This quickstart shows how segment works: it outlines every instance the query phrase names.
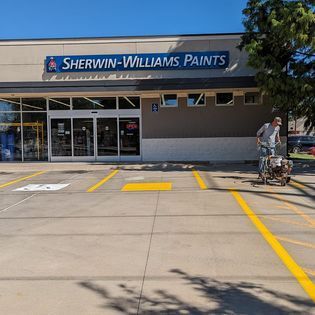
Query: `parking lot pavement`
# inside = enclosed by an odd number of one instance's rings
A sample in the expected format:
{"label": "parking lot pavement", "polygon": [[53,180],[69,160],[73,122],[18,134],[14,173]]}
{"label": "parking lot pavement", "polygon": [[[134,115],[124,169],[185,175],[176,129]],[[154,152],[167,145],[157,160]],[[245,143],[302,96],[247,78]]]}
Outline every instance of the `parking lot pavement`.
{"label": "parking lot pavement", "polygon": [[[296,174],[292,186],[280,187],[275,183],[264,187],[256,180],[255,167],[248,165],[200,165],[164,163],[158,164],[121,165],[78,163],[30,163],[26,164],[0,164],[0,309],[3,314],[159,314],[167,313],[181,314],[315,314],[315,302],[311,290],[315,280],[315,248],[314,169],[310,167]],[[69,184],[60,190],[46,189],[48,184]],[[126,184],[137,184],[145,189],[124,191]],[[169,182],[172,187],[166,191],[158,188]],[[152,190],[147,190],[148,184],[160,184],[151,186]],[[29,187],[25,190],[16,191],[22,187]],[[259,230],[262,225],[266,230]]]}

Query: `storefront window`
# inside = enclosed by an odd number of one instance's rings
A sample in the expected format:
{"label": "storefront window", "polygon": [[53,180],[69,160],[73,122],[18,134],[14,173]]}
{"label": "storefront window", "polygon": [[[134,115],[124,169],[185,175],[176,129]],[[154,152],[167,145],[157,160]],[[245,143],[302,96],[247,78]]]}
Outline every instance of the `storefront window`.
{"label": "storefront window", "polygon": [[34,161],[39,160],[37,161],[47,160],[48,156],[47,151],[47,113],[32,113],[23,113],[23,133],[24,141],[23,139],[24,149],[24,160],[29,161]]}
{"label": "storefront window", "polygon": [[248,105],[255,104],[259,104],[260,102],[260,96],[259,92],[246,92],[244,96],[245,98],[245,104]]}
{"label": "storefront window", "polygon": [[20,111],[20,100],[19,98],[11,99],[4,99],[0,98],[0,111]]}
{"label": "storefront window", "polygon": [[233,105],[234,103],[233,94],[232,92],[228,92],[226,93],[216,93],[216,105]]}
{"label": "storefront window", "polygon": [[46,111],[47,104],[46,106],[46,104],[47,102],[45,98],[22,98],[22,110],[25,111]]}
{"label": "storefront window", "polygon": [[115,110],[117,107],[117,101],[116,97],[108,97],[104,98],[92,98],[91,100],[95,102],[101,106],[100,110],[101,109],[110,109]]}
{"label": "storefront window", "polygon": [[172,107],[176,107],[177,105],[177,95],[175,94],[162,94],[161,97],[161,106]]}
{"label": "storefront window", "polygon": [[203,93],[199,94],[188,94],[187,101],[187,105],[190,106],[204,106],[205,104],[205,94]]}
{"label": "storefront window", "polygon": [[70,110],[71,108],[70,102],[70,98],[52,98],[50,99],[49,100],[49,110]]}
{"label": "storefront window", "polygon": [[140,97],[119,97],[119,109],[139,109],[140,107]]}
{"label": "storefront window", "polygon": [[22,161],[21,136],[21,132],[20,113],[0,113],[0,161]]}
{"label": "storefront window", "polygon": [[76,110],[93,109],[97,110],[108,109],[116,109],[116,98],[114,97],[103,98],[99,97],[84,97],[80,98],[73,98],[72,103],[73,101],[73,109]]}

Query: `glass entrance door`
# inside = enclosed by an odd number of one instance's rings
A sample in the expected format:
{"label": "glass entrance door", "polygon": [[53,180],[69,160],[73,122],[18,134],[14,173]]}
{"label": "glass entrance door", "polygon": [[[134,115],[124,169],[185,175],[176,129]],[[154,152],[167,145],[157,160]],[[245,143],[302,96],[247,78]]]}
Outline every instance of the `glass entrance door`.
{"label": "glass entrance door", "polygon": [[96,118],[97,126],[97,157],[118,156],[118,137],[117,122],[117,118]]}
{"label": "glass entrance door", "polygon": [[120,156],[139,156],[140,154],[140,147],[139,118],[119,118],[119,127],[120,133],[119,131],[120,139]]}
{"label": "glass entrance door", "polygon": [[107,117],[100,117],[93,114],[88,117],[81,117],[77,118],[71,117],[51,117],[50,122],[50,149],[52,161],[70,160],[79,161],[116,161],[140,160],[140,133],[139,118]]}
{"label": "glass entrance door", "polygon": [[72,156],[72,136],[71,119],[69,118],[66,119],[62,118],[54,118],[56,119],[51,119],[51,152],[53,157],[58,157],[62,156],[66,157]]}
{"label": "glass entrance door", "polygon": [[85,157],[94,157],[94,118],[73,118],[73,138],[74,156]]}

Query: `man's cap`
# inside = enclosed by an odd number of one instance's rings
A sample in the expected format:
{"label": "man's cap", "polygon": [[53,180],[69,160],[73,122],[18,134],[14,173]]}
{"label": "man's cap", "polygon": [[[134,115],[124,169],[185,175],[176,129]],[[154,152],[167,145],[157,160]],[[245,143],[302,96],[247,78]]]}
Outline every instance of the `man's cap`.
{"label": "man's cap", "polygon": [[282,125],[282,121],[281,117],[275,117],[274,120],[276,120],[278,124],[278,125]]}

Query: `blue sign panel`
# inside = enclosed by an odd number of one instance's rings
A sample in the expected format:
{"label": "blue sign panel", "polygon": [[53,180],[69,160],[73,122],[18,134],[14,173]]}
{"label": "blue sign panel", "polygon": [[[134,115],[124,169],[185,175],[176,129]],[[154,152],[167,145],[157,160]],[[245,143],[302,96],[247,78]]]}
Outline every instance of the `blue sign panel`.
{"label": "blue sign panel", "polygon": [[159,105],[156,103],[152,103],[152,112],[158,112],[159,110]]}
{"label": "blue sign panel", "polygon": [[91,72],[114,71],[152,70],[178,70],[201,69],[217,69],[226,68],[229,63],[229,51],[209,51],[207,52],[190,52],[168,53],[134,54],[104,55],[56,56],[47,56],[45,61],[46,67],[46,71],[50,73],[57,72]]}

